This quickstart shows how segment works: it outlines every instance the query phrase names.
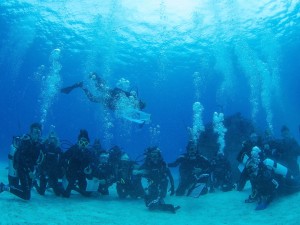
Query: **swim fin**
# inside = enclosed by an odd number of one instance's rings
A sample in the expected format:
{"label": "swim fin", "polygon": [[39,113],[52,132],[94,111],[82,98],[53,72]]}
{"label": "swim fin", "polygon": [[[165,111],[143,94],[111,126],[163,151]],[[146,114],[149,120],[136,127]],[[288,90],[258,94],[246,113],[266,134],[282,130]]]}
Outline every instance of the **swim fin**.
{"label": "swim fin", "polygon": [[68,94],[73,90],[73,89],[78,88],[83,86],[83,82],[77,82],[79,83],[75,83],[74,85],[67,87],[61,89],[61,93]]}
{"label": "swim fin", "polygon": [[259,203],[256,207],[255,210],[263,210],[267,208],[268,204],[267,202],[263,202]]}

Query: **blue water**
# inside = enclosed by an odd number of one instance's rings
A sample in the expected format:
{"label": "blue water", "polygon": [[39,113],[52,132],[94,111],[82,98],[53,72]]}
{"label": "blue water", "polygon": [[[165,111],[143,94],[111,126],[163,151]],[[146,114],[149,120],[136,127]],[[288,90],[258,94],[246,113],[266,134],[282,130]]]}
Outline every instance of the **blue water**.
{"label": "blue water", "polygon": [[[300,24],[300,3],[296,0],[266,0],[242,1],[234,0],[206,1],[190,0],[183,1],[171,0],[154,0],[150,1],[128,0],[89,1],[65,0],[53,1],[11,0],[0,2],[0,88],[1,92],[0,109],[0,141],[1,157],[5,158],[13,135],[19,135],[27,132],[30,124],[35,121],[43,121],[44,135],[48,133],[52,124],[60,138],[75,142],[80,128],[88,129],[91,139],[100,138],[105,149],[117,144],[134,157],[139,156],[148,145],[159,144],[167,161],[173,159],[183,150],[190,136],[187,127],[193,127],[193,103],[200,101],[204,109],[202,116],[203,123],[211,122],[215,111],[223,112],[225,116],[238,112],[250,119],[261,129],[272,128],[275,136],[279,135],[280,126],[287,124],[295,137],[299,138],[298,126],[300,122],[299,114]],[[82,91],[76,90],[67,96],[59,93],[60,88],[85,79],[90,71],[95,71],[102,75],[113,88],[121,78],[129,79],[132,87],[138,90],[139,95],[147,104],[145,111],[152,114],[152,122],[142,127],[122,121],[98,104],[90,103]]]}

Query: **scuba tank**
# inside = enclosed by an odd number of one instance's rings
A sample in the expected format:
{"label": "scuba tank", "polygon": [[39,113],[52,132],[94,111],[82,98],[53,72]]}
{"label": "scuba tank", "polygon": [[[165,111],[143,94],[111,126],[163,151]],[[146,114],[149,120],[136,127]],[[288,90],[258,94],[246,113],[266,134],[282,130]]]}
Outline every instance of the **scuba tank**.
{"label": "scuba tank", "polygon": [[239,163],[238,168],[240,172],[244,172],[243,171],[245,168],[245,166],[250,157],[245,153],[246,154],[243,154],[241,161],[243,162]]}
{"label": "scuba tank", "polygon": [[[297,160],[298,166],[300,171],[300,155],[298,155]],[[299,135],[300,133],[300,124],[298,127]]]}
{"label": "scuba tank", "polygon": [[17,152],[17,147],[19,146],[21,139],[20,137],[13,137],[13,142],[10,147],[10,150],[8,156],[8,176],[15,177],[17,177],[17,172],[14,167],[14,157],[16,150]]}
{"label": "scuba tank", "polygon": [[281,175],[286,178],[289,177],[290,174],[288,168],[279,163],[276,162],[271,159],[268,158],[263,161],[263,162],[266,166],[272,169],[275,173],[276,174]]}

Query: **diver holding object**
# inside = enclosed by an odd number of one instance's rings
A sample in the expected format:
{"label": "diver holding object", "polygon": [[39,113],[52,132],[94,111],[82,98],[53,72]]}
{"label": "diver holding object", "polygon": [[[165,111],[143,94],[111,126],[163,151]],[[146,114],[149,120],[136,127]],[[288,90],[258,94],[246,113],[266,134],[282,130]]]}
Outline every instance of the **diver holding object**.
{"label": "diver holding object", "polygon": [[61,93],[68,94],[77,88],[81,88],[85,93],[89,100],[96,103],[101,103],[107,108],[115,112],[122,118],[141,125],[146,124],[150,122],[151,115],[142,111],[146,106],[145,102],[141,101],[138,97],[135,91],[125,91],[117,87],[113,88],[109,88],[106,84],[106,82],[94,72],[89,75],[89,77],[92,81],[99,95],[97,96],[93,93],[91,91],[83,82],[78,82],[70,86],[61,89]]}

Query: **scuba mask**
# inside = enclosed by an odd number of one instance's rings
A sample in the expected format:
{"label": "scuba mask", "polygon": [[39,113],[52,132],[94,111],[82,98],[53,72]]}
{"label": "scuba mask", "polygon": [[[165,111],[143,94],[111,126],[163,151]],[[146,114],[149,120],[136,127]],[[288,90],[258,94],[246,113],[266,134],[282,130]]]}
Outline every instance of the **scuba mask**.
{"label": "scuba mask", "polygon": [[146,158],[146,160],[148,160],[152,162],[156,163],[162,159],[161,154],[161,152],[159,148],[157,147],[150,147],[148,148],[147,148],[144,154]]}
{"label": "scuba mask", "polygon": [[48,136],[47,140],[46,141],[47,144],[53,147],[55,147],[59,146],[59,140],[55,133],[52,131]]}
{"label": "scuba mask", "polygon": [[196,148],[190,148],[190,150],[189,148],[187,153],[188,157],[192,159],[196,158],[197,152]]}
{"label": "scuba mask", "polygon": [[50,146],[57,147],[59,144],[58,139],[55,137],[52,137],[48,138],[48,143]]}
{"label": "scuba mask", "polygon": [[101,153],[99,157],[99,160],[100,164],[107,164],[109,160],[109,154],[107,153]]}
{"label": "scuba mask", "polygon": [[89,141],[85,138],[83,137],[79,139],[78,142],[79,147],[82,149],[86,148],[89,144]]}
{"label": "scuba mask", "polygon": [[149,159],[150,158],[152,162],[157,162],[161,160],[161,155],[160,150],[154,150],[156,151],[152,151],[149,155]]}
{"label": "scuba mask", "polygon": [[33,128],[30,133],[31,138],[33,141],[34,142],[38,142],[41,136],[41,130],[37,128]]}

